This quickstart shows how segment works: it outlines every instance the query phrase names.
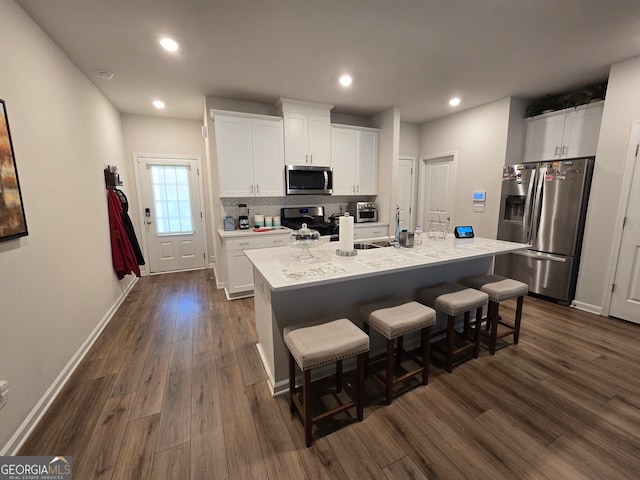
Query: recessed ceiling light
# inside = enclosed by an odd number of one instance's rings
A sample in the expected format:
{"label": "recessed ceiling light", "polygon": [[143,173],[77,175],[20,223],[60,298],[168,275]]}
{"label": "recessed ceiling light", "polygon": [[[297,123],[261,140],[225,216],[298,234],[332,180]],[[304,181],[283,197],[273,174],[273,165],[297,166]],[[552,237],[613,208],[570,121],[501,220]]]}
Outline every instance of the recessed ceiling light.
{"label": "recessed ceiling light", "polygon": [[154,107],[158,109],[163,109],[165,108],[165,104],[163,101],[159,100],[154,100],[153,103]]}
{"label": "recessed ceiling light", "polygon": [[460,104],[461,101],[460,98],[456,97],[449,100],[449,104],[452,106],[456,106]]}
{"label": "recessed ceiling light", "polygon": [[111,72],[106,70],[98,70],[97,73],[99,77],[105,80],[111,80],[114,76],[115,75]]}
{"label": "recessed ceiling light", "polygon": [[344,74],[346,75],[341,76],[339,80],[340,84],[345,87],[350,86],[352,83],[352,78],[350,75]]}
{"label": "recessed ceiling light", "polygon": [[177,42],[174,40],[170,38],[165,37],[160,40],[160,43],[164,49],[168,51],[173,52],[177,51],[179,47]]}

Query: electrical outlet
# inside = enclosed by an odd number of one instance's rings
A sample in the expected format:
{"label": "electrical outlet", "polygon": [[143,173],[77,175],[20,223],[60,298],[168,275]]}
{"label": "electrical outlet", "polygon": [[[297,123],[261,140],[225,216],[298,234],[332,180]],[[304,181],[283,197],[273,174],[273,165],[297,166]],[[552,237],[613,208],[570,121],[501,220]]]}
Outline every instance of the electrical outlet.
{"label": "electrical outlet", "polygon": [[8,383],[7,381],[0,381],[0,410],[7,403],[7,399],[9,390]]}

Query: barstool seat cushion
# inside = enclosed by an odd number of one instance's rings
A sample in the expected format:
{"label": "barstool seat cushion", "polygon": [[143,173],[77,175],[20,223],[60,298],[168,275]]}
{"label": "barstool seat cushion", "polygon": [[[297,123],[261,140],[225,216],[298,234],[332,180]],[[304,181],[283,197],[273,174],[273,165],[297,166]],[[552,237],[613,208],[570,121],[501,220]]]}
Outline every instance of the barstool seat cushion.
{"label": "barstool seat cushion", "polygon": [[365,321],[372,327],[388,339],[393,339],[435,324],[436,320],[436,312],[431,308],[409,299],[397,297],[374,303],[363,305],[360,309],[360,314]]}
{"label": "barstool seat cushion", "polygon": [[301,370],[307,370],[321,365],[331,363],[369,351],[369,336],[348,319],[344,318],[328,322],[314,325],[300,325],[286,327],[283,332],[284,341]]}
{"label": "barstool seat cushion", "polygon": [[424,303],[432,307],[449,315],[456,315],[482,306],[488,302],[488,294],[478,290],[453,283],[446,283],[419,290],[418,295],[419,299]]}
{"label": "barstool seat cushion", "polygon": [[528,291],[528,285],[522,282],[497,275],[491,274],[464,278],[458,281],[464,285],[482,291],[488,294],[491,300],[497,302],[508,299],[527,295]]}

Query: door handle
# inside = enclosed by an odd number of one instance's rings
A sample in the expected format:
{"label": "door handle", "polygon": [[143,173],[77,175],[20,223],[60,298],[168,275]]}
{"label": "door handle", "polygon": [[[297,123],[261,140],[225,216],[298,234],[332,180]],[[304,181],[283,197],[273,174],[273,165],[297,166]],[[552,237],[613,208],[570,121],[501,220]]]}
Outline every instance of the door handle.
{"label": "door handle", "polygon": [[568,151],[568,146],[564,145],[562,147],[562,155],[565,156],[567,155]]}

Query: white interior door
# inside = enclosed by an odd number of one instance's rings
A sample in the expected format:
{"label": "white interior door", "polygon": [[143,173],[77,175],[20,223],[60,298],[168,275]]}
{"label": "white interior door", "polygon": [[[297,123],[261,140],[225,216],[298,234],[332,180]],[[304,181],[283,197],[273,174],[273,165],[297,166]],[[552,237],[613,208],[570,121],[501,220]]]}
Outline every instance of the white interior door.
{"label": "white interior door", "polygon": [[413,231],[412,208],[414,200],[414,179],[413,175],[414,169],[414,157],[400,157],[399,164],[396,191],[398,192],[397,199],[400,210],[400,228]]}
{"label": "white interior door", "polygon": [[194,157],[190,158],[178,158],[138,156],[137,160],[138,174],[141,197],[141,209],[143,232],[147,249],[147,256],[150,273],[154,273],[205,268],[205,256],[199,173],[199,159]]}
{"label": "white interior door", "polygon": [[420,201],[417,221],[422,223],[423,231],[428,232],[430,227],[435,227],[439,222],[443,225],[450,223],[454,206],[454,197],[456,177],[456,171],[455,152],[434,157],[421,158]]}
{"label": "white interior door", "polygon": [[[640,324],[640,165],[638,159],[638,147],[636,143],[631,185],[626,210],[621,242],[614,281],[614,285],[609,313],[612,316]],[[631,138],[635,142],[640,141],[639,134]]]}

